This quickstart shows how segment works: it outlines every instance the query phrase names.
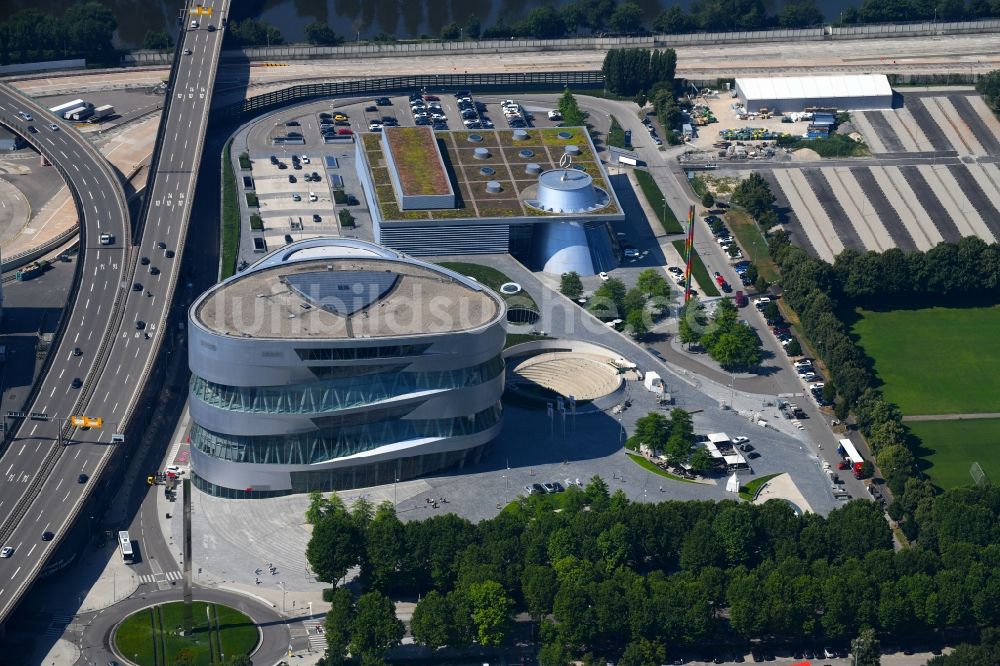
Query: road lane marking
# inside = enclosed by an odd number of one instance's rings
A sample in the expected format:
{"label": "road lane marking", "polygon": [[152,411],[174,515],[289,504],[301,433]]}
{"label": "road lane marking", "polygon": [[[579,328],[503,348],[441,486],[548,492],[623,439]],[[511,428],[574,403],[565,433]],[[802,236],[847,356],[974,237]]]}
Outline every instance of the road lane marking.
{"label": "road lane marking", "polygon": [[62,483],[64,479],[60,479],[59,482],[54,490],[58,490],[61,486]]}
{"label": "road lane marking", "polygon": [[37,546],[37,542],[36,544],[33,544],[31,548],[27,554],[27,557],[30,557],[33,552]]}
{"label": "road lane marking", "polygon": [[11,580],[13,580],[17,575],[20,571],[21,568],[20,565],[11,577]]}
{"label": "road lane marking", "polygon": [[18,456],[20,456],[23,452],[26,447],[26,443],[24,444],[22,444],[22,446],[20,450],[19,451]]}

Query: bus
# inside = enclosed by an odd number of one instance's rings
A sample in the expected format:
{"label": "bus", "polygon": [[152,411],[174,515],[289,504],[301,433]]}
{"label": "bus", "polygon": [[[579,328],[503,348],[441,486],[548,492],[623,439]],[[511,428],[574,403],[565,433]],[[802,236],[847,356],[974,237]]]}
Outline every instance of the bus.
{"label": "bus", "polygon": [[130,536],[127,531],[119,531],[118,534],[119,545],[123,560],[127,564],[132,564],[135,560],[134,553]]}

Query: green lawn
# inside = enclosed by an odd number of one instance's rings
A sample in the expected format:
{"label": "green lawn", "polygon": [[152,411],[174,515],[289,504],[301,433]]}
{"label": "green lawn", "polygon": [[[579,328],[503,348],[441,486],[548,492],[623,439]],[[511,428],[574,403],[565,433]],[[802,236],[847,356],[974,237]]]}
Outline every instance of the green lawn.
{"label": "green lawn", "polygon": [[866,353],[874,359],[877,375],[884,382],[883,391],[888,400],[898,405],[904,415],[1000,412],[1000,354],[996,353],[997,341],[1000,337],[1000,306],[958,309],[936,308],[882,312],[860,311],[861,318],[852,327]]}
{"label": "green lawn", "polygon": [[781,475],[783,473],[776,473],[759,477],[748,482],[745,486],[741,486],[739,494],[740,497],[748,501],[752,501],[760,488],[769,481],[774,478]]}
{"label": "green lawn", "polygon": [[505,295],[500,292],[500,286],[505,283],[514,281],[500,271],[491,267],[475,264],[459,262],[439,262],[440,266],[472,278],[498,293],[506,302],[508,307],[519,306],[538,312],[538,308],[532,297],[525,290],[513,295]]}
{"label": "green lawn", "polygon": [[731,209],[724,217],[727,224],[735,236],[740,245],[747,254],[747,259],[751,261],[756,265],[759,275],[769,282],[775,282],[779,276],[778,268],[769,255],[767,242],[760,230],[749,214],[741,210]]}
{"label": "green lawn", "polygon": [[[719,296],[720,294],[714,281],[711,277],[695,249],[692,264],[692,275],[705,296]],[[686,241],[682,240],[677,240],[672,243],[682,258],[685,256],[685,249]]]}
{"label": "green lawn", "polygon": [[186,654],[195,666],[222,666],[224,654],[226,662],[239,655],[247,655],[256,647],[259,637],[257,626],[245,614],[228,607],[202,602],[193,602],[194,628],[190,636],[181,637],[177,632],[183,625],[183,604],[178,601],[145,609],[125,619],[115,633],[116,646],[123,655],[142,666],[158,664],[172,664]]}
{"label": "green lawn", "polygon": [[626,148],[624,130],[616,118],[612,114],[611,119],[611,123],[608,135],[607,144],[609,147]]}
{"label": "green lawn", "polygon": [[684,230],[672,211],[665,203],[664,195],[648,171],[636,170],[634,172],[643,194],[649,204],[655,212],[666,233],[671,234],[684,233]]}
{"label": "green lawn", "polygon": [[930,466],[924,470],[939,487],[948,488],[973,484],[969,471],[972,462],[978,462],[993,483],[1000,481],[1000,419],[975,419],[977,420],[930,421],[908,422],[907,426],[922,441],[923,457]]}

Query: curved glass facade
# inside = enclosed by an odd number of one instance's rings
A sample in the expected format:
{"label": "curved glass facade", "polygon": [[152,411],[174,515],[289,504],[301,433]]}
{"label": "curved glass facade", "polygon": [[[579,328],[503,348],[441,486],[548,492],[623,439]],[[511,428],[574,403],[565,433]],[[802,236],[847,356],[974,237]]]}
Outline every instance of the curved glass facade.
{"label": "curved glass facade", "polygon": [[207,455],[227,461],[241,463],[299,465],[321,463],[375,449],[384,445],[425,438],[440,439],[471,435],[486,431],[500,422],[502,415],[502,404],[498,402],[485,410],[466,416],[436,419],[406,419],[389,411],[372,410],[359,414],[348,415],[334,423],[327,423],[314,431],[277,436],[250,436],[228,435],[209,431],[196,423],[192,424],[190,444]]}
{"label": "curved glass facade", "polygon": [[[476,366],[445,371],[399,371],[397,367],[388,368],[389,372],[379,372],[284,386],[238,387],[212,383],[193,374],[190,386],[191,395],[211,406],[228,411],[269,414],[318,414],[376,403],[412,393],[430,390],[448,390],[478,385],[498,377],[504,370],[503,356],[497,356]],[[364,371],[357,369],[350,373]]]}

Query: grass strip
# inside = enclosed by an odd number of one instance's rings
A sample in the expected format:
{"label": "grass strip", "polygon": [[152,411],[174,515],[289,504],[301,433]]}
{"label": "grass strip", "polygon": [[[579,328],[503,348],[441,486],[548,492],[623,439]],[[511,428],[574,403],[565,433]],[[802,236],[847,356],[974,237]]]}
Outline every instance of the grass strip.
{"label": "grass strip", "polygon": [[748,501],[752,501],[759,489],[765,484],[772,479],[784,473],[776,473],[774,474],[766,475],[752,480],[745,486],[741,486],[740,488],[739,497]]}
{"label": "grass strip", "polygon": [[235,273],[239,243],[240,227],[240,215],[237,194],[237,185],[235,175],[229,155],[231,140],[225,146],[222,154],[223,176],[223,199],[220,271],[221,280],[227,278]]}
{"label": "grass strip", "polygon": [[742,210],[730,209],[725,216],[725,221],[736,237],[740,245],[748,255],[748,259],[754,263],[758,270],[758,274],[770,283],[777,281],[779,276],[779,269],[770,256],[766,240],[758,227],[749,214]]}
{"label": "grass strip", "polygon": [[669,234],[683,233],[684,230],[670,208],[666,204],[664,195],[649,172],[642,170],[635,170],[634,172],[643,194],[657,216],[665,232]]}
{"label": "grass strip", "polygon": [[252,168],[251,160],[248,153],[245,152],[240,154],[239,159],[241,169],[245,169],[248,170]]}
{"label": "grass strip", "polygon": [[506,337],[504,348],[505,349],[518,344],[539,340],[554,339],[548,336],[520,333],[509,333]]}
{"label": "grass strip", "polygon": [[611,124],[608,135],[607,142],[607,146],[626,149],[625,136],[624,130],[615,117],[612,114],[611,119]]}
{"label": "grass strip", "polygon": [[[692,275],[706,296],[719,296],[720,294],[715,283],[711,278],[705,266],[696,250],[693,250],[692,269]],[[685,255],[685,247],[686,241],[682,240],[674,240],[673,245],[683,259]]]}
{"label": "grass strip", "polygon": [[694,483],[696,482],[670,473],[660,468],[650,461],[643,457],[632,453],[625,454],[641,467],[655,474],[676,481],[687,483]]}

